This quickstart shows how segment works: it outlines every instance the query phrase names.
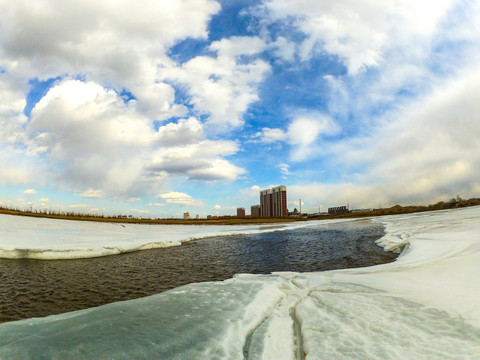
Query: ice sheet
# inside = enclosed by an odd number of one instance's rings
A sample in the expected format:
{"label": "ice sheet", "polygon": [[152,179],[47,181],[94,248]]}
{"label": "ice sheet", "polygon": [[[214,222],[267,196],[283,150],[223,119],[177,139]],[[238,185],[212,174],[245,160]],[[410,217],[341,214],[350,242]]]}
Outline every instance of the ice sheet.
{"label": "ice sheet", "polygon": [[[96,257],[146,249],[177,246],[184,242],[196,239],[214,236],[256,233],[271,231],[278,231],[301,227],[319,225],[314,221],[273,224],[233,225],[151,225],[104,223],[95,222],[59,220],[6,215],[0,214],[0,258],[66,259]],[[332,220],[327,223],[340,221]]]}
{"label": "ice sheet", "polygon": [[480,359],[480,281],[480,207],[464,209],[377,218],[373,220],[385,224],[388,232],[380,244],[402,243],[406,247],[396,262],[374,267],[302,274],[296,273],[278,273],[270,275],[242,275],[223,282],[193,284],[147,298],[107,305],[97,308],[38,319],[30,319],[0,325],[0,359],[49,359],[53,358],[100,359],[112,358],[119,359],[278,359]]}

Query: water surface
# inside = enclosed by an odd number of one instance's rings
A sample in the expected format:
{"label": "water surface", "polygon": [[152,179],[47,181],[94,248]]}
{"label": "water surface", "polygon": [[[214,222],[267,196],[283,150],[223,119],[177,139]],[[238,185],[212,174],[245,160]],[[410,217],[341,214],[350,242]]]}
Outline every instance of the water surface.
{"label": "water surface", "polygon": [[383,227],[364,220],[251,235],[223,236],[198,240],[176,247],[148,250],[97,258],[70,260],[54,260],[48,261],[25,259],[14,260],[0,259],[0,322],[43,316],[92,307],[112,302],[137,298],[165,291],[188,283],[225,280],[239,273],[259,273],[266,274],[276,271],[306,272],[368,266],[393,261],[397,255],[385,251],[373,242],[385,234]]}

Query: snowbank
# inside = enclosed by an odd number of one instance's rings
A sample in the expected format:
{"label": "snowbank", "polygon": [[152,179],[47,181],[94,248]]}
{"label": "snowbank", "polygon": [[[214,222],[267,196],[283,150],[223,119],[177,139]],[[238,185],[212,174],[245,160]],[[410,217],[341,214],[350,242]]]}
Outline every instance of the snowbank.
{"label": "snowbank", "polygon": [[404,250],[396,262],[374,267],[302,274],[296,273],[278,273],[270,275],[241,275],[223,282],[192,284],[146,298],[107,305],[92,309],[38,319],[29,319],[0,325],[0,356],[1,360],[22,358],[131,359],[273,359],[277,360],[316,359],[480,359],[480,282],[477,277],[480,272],[480,207],[465,209],[378,218],[372,221],[384,223],[388,232],[381,243],[390,246],[395,243],[404,245]]}

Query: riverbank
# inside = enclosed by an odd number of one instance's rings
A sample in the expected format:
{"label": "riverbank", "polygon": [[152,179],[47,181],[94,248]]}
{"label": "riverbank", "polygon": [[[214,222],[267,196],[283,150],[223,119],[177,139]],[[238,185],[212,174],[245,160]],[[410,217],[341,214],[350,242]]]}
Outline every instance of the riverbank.
{"label": "riverbank", "polygon": [[[308,272],[368,266],[394,261],[398,254],[383,251],[375,242],[384,235],[384,227],[366,220],[327,224],[315,221],[315,226],[307,226],[289,230],[264,233],[220,236],[197,240],[184,245],[125,253],[120,256],[108,256],[86,259],[41,261],[29,259],[0,259],[0,322],[45,316],[99,306],[109,303],[154,295],[186,284],[227,280],[240,273],[268,274],[280,271]],[[153,228],[157,226],[140,226],[144,228]],[[122,227],[113,225],[102,225],[109,227]],[[91,238],[99,235],[91,232]]]}
{"label": "riverbank", "polygon": [[271,223],[281,223],[311,220],[348,219],[413,213],[460,208],[475,206],[480,206],[480,198],[472,198],[467,200],[462,199],[445,202],[440,202],[426,206],[420,205],[416,205],[402,206],[398,205],[388,208],[375,209],[359,211],[353,211],[343,214],[329,215],[331,214],[305,216],[301,217],[265,218],[238,218],[234,216],[225,216],[212,219],[187,219],[159,218],[155,219],[118,216],[109,216],[94,214],[94,215],[70,212],[57,212],[50,210],[34,211],[6,208],[0,207],[0,214],[66,220],[118,223],[142,224],[203,225],[211,224],[216,225],[262,224]]}
{"label": "riverbank", "polygon": [[307,273],[285,272],[268,275],[238,275],[222,282],[206,282],[187,285],[149,297],[115,303],[77,312],[7,323],[0,325],[0,355],[2,359],[70,358],[85,359],[114,357],[118,359],[145,358],[177,359],[244,358],[287,360],[303,358],[322,360],[327,359],[475,359],[479,360],[480,322],[478,274],[480,270],[480,207],[416,214],[374,218],[386,228],[386,233],[379,243],[399,241],[408,243],[408,248],[394,262],[372,267]]}

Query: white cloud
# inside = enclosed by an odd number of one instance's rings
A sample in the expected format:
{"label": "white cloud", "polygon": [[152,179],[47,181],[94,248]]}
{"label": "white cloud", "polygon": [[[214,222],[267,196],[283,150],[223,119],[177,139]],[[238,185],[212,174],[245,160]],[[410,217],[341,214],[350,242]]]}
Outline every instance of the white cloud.
{"label": "white cloud", "polygon": [[34,195],[38,193],[37,192],[35,189],[28,189],[24,191],[24,194],[30,195]]}
{"label": "white cloud", "polygon": [[193,199],[190,195],[184,193],[176,192],[167,192],[169,193],[164,193],[157,195],[157,198],[163,199],[168,204],[186,205],[191,206],[202,206],[203,204],[201,201]]}
{"label": "white cloud", "polygon": [[241,189],[239,191],[241,195],[242,201],[249,202],[252,204],[258,204],[260,191],[263,189],[258,186],[259,185],[254,185],[252,186],[247,188]]}
{"label": "white cloud", "polygon": [[367,135],[333,145],[329,154],[333,163],[345,173],[348,180],[336,185],[312,184],[311,188],[304,187],[305,194],[314,194],[320,203],[350,202],[359,207],[373,207],[420,202],[426,203],[442,200],[457,194],[467,198],[477,196],[480,183],[477,170],[480,166],[480,144],[476,135],[480,133],[480,123],[477,115],[480,111],[480,105],[476,96],[480,91],[480,68],[465,69],[463,75],[440,84],[432,94],[424,97],[385,116],[381,125],[367,131]]}
{"label": "white cloud", "polygon": [[191,179],[196,179],[212,181],[215,180],[221,180],[232,181],[245,172],[245,170],[236,166],[221,158],[221,156],[227,156],[238,152],[238,145],[230,141],[214,141],[206,140],[198,143],[159,149],[154,153],[150,169],[158,173],[165,172],[178,175],[184,175]]}
{"label": "white cloud", "polygon": [[18,69],[30,77],[38,76],[44,78],[52,77],[66,73],[80,73],[87,74],[97,80],[106,79],[117,84],[145,82],[152,84],[151,78],[156,72],[157,63],[168,62],[165,52],[175,42],[188,37],[204,39],[207,35],[207,23],[211,16],[220,10],[218,2],[207,0],[190,0],[163,2],[144,0],[133,3],[122,1],[99,2],[91,0],[72,0],[67,3],[56,0],[44,1],[40,4],[34,4],[26,0],[13,1],[4,1],[0,3],[0,11],[3,21],[0,36],[3,52],[3,58],[7,61],[9,72]]}
{"label": "white cloud", "polygon": [[308,37],[298,47],[300,59],[309,60],[317,51],[324,51],[337,56],[343,61],[350,74],[355,74],[369,67],[378,67],[384,60],[387,52],[394,48],[402,48],[413,54],[418,49],[416,46],[431,35],[452,5],[454,0],[426,1],[404,0],[406,1],[388,0],[380,2],[368,0],[329,0],[325,1],[307,0],[292,1],[284,0],[267,0],[264,5],[271,20],[289,20]]}
{"label": "white cloud", "polygon": [[162,146],[177,146],[180,144],[191,144],[196,143],[205,139],[205,137],[202,124],[195,118],[191,118],[187,119],[182,119],[177,122],[179,123],[170,123],[160,127],[156,136],[157,138],[157,143]]}
{"label": "white cloud", "polygon": [[216,204],[216,206],[215,204],[213,208],[216,210],[219,210],[223,207],[220,205]]}
{"label": "white cloud", "polygon": [[290,166],[287,164],[283,163],[279,165],[281,171],[284,176],[289,175],[291,174],[289,170]]}
{"label": "white cloud", "polygon": [[[51,88],[32,110],[31,120],[26,126],[26,151],[31,154],[32,167],[26,166],[24,171],[34,172],[42,167],[50,169],[50,172],[44,171],[44,176],[50,176],[65,187],[73,187],[85,197],[102,197],[120,193],[135,195],[152,191],[162,181],[169,175],[184,175],[191,179],[212,180],[234,180],[245,171],[223,158],[235,154],[239,149],[235,142],[206,140],[202,124],[194,118],[182,119],[175,123],[168,123],[160,127],[155,131],[152,120],[136,110],[136,101],[126,103],[115,91],[107,89],[96,83],[70,79],[64,79]],[[26,175],[19,166],[23,162],[19,160],[13,168],[0,170],[0,175],[4,179],[16,179]],[[19,158],[24,159],[26,155],[17,150]],[[13,162],[11,154],[4,163]],[[35,159],[39,162],[34,165]]]}
{"label": "white cloud", "polygon": [[[44,1],[41,5],[20,0],[13,2],[0,2],[2,25],[0,29],[0,164],[0,181],[14,184],[35,182],[37,186],[53,181],[63,188],[88,196],[135,196],[158,191],[171,175],[183,175],[191,179],[233,181],[246,171],[224,158],[239,151],[238,144],[231,141],[209,140],[205,134],[205,124],[192,117],[160,125],[153,121],[187,116],[188,108],[175,102],[175,88],[162,81],[167,78],[187,86],[196,113],[208,115],[209,133],[226,131],[243,123],[242,115],[251,103],[257,100],[257,87],[269,70],[269,65],[257,57],[267,46],[259,37],[234,37],[214,42],[208,48],[214,56],[200,56],[180,66],[167,56],[170,47],[186,38],[206,38],[210,17],[220,11],[220,3],[210,0],[183,0],[168,2],[143,0],[133,5],[127,2],[103,2],[72,0],[68,4],[55,0]],[[33,109],[29,120],[23,113],[26,103],[25,93],[29,80],[60,78]]]}
{"label": "white cloud", "polygon": [[80,197],[87,198],[101,198],[105,196],[104,192],[102,190],[88,189],[79,195]]}
{"label": "white cloud", "polygon": [[167,204],[163,203],[150,203],[147,205],[152,206],[159,207],[163,207]]}
{"label": "white cloud", "polygon": [[276,128],[263,128],[261,132],[254,136],[264,143],[283,142],[288,143],[292,148],[290,155],[291,161],[302,161],[313,155],[318,149],[317,143],[320,135],[331,135],[338,132],[339,128],[332,119],[324,115],[310,112],[308,113],[299,112],[289,125],[286,131]]}
{"label": "white cloud", "polygon": [[274,49],[274,55],[286,61],[293,61],[295,58],[296,50],[296,46],[295,42],[291,41],[290,41],[284,37],[280,36],[270,46]]}
{"label": "white cloud", "polygon": [[[210,132],[215,133],[225,132],[243,125],[242,116],[250,104],[258,100],[257,90],[258,84],[262,82],[266,74],[270,71],[270,67],[265,61],[253,58],[266,48],[266,44],[260,39],[256,37],[233,37],[214,42],[210,46],[210,50],[216,51],[216,57],[206,56],[198,56],[185,63],[179,68],[168,68],[163,70],[165,78],[171,78],[187,85],[191,97],[190,101],[199,113],[208,115],[207,123]],[[240,61],[240,56],[253,57],[247,61],[244,58]]]}
{"label": "white cloud", "polygon": [[89,207],[89,205],[85,204],[73,204],[68,206],[70,207],[68,208],[77,209],[75,208],[85,209]]}
{"label": "white cloud", "polygon": [[256,137],[259,137],[261,142],[266,143],[272,143],[280,141],[284,141],[288,139],[288,134],[284,131],[280,129],[276,128],[270,128],[264,127],[266,128],[262,128],[262,131],[256,134]]}
{"label": "white cloud", "polygon": [[45,153],[45,157],[51,165],[56,164],[58,173],[56,175],[58,181],[70,183],[76,187],[101,189],[107,192],[128,191],[134,188],[142,172],[142,149],[151,143],[153,133],[149,120],[139,115],[119,98],[114,91],[108,90],[92,82],[83,82],[76,80],[64,80],[51,89],[32,111],[31,120],[27,128],[31,141],[31,151]]}
{"label": "white cloud", "polygon": [[142,214],[150,214],[150,211],[149,210],[139,209],[130,209],[131,212],[134,212]]}

